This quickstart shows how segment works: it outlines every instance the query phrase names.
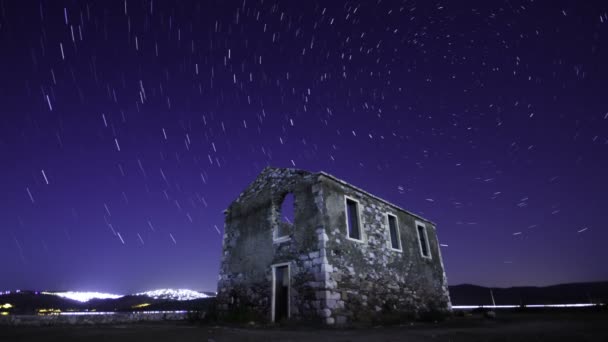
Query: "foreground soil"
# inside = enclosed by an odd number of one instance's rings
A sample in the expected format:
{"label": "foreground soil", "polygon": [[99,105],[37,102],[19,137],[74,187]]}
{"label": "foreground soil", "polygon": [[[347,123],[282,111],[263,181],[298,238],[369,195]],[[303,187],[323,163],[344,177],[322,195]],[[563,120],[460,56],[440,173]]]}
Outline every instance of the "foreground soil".
{"label": "foreground soil", "polygon": [[148,342],[163,341],[179,342],[186,341],[218,342],[227,341],[357,341],[451,341],[455,342],[462,341],[608,341],[608,312],[532,313],[499,312],[495,319],[486,319],[481,314],[468,317],[455,317],[440,323],[416,323],[399,326],[340,329],[333,329],[302,327],[235,327],[166,322],[139,324],[104,326],[4,327],[0,326],[0,341],[17,341],[22,342],[37,341],[144,341]]}

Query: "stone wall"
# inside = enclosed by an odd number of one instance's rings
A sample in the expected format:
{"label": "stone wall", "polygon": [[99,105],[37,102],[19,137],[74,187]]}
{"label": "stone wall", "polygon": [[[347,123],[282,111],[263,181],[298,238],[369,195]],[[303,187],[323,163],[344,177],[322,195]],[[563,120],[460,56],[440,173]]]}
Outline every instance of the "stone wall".
{"label": "stone wall", "polygon": [[[397,320],[405,318],[415,318],[428,312],[450,310],[450,305],[447,284],[434,225],[428,221],[396,208],[374,198],[364,192],[345,185],[331,178],[322,176],[320,180],[325,194],[324,201],[326,206],[325,217],[328,239],[326,253],[330,270],[328,282],[330,289],[325,295],[327,299],[326,322],[341,324],[354,321]],[[347,238],[347,231],[344,199],[345,195],[358,201],[363,232],[362,243]],[[387,213],[397,216],[401,243],[401,252],[391,249],[387,217]],[[422,257],[415,225],[416,221],[422,222],[426,227],[429,243],[431,259]]]}

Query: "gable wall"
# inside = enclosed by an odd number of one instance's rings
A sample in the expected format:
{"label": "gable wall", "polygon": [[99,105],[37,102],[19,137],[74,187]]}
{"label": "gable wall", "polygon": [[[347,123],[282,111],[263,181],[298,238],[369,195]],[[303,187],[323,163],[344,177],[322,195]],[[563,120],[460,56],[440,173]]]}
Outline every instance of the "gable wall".
{"label": "gable wall", "polygon": [[[289,263],[291,276],[291,318],[304,319],[316,320],[322,303],[317,296],[317,289],[324,288],[325,276],[321,271],[324,260],[321,256],[322,240],[328,238],[323,231],[320,211],[323,207],[321,194],[315,184],[316,176],[312,174],[289,169],[266,169],[263,173],[245,190],[226,212],[224,241],[217,300],[221,311],[226,313],[235,312],[245,315],[253,314],[258,320],[262,316],[267,321],[271,319],[272,274],[271,265]],[[290,240],[278,243],[273,241],[273,229],[281,222],[280,211],[282,199],[288,191],[294,194],[296,210]]]}

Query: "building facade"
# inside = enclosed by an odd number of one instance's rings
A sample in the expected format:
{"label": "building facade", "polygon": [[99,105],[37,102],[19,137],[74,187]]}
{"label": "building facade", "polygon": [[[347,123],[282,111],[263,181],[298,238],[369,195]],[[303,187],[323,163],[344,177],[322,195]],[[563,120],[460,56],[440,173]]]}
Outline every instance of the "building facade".
{"label": "building facade", "polygon": [[225,229],[218,287],[217,304],[221,315],[242,315],[262,321],[305,320],[334,324],[414,318],[428,312],[448,312],[451,308],[448,289],[435,226],[432,222],[398,207],[324,172],[313,173],[301,170],[266,167],[260,174],[225,211]]}

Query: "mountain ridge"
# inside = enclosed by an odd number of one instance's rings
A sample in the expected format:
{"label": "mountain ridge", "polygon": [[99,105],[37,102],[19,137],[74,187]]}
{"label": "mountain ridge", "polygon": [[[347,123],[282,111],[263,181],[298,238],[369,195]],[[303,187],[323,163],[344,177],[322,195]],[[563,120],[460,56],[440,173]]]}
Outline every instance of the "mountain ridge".
{"label": "mountain ridge", "polygon": [[464,284],[449,286],[451,300],[453,305],[501,305],[557,304],[596,303],[604,303],[608,302],[608,281],[600,281],[597,282],[568,283],[544,286],[487,287],[471,284]]}

